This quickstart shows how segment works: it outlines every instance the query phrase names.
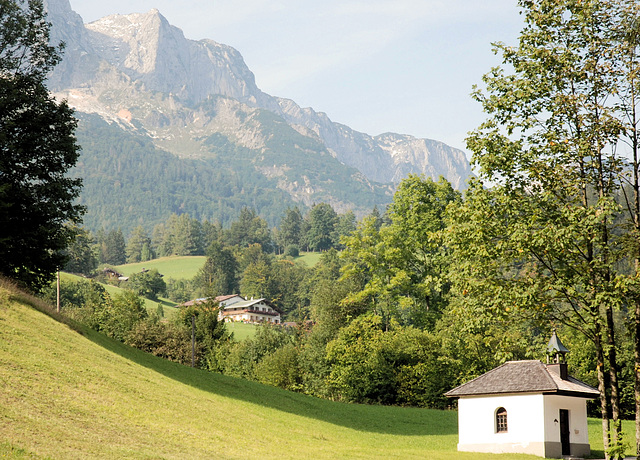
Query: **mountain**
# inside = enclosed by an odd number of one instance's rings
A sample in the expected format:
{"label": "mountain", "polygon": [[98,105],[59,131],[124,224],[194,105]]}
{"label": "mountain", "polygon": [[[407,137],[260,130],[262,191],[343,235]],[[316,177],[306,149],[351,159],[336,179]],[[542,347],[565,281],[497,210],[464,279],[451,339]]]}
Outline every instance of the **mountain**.
{"label": "mountain", "polygon": [[[252,206],[272,223],[278,220],[277,209],[296,204],[305,207],[321,201],[330,202],[339,213],[351,209],[361,216],[375,205],[383,206],[390,201],[395,185],[411,172],[436,178],[442,174],[457,188],[462,188],[471,172],[464,153],[437,141],[390,133],[373,137],[332,121],[326,114],[298,106],[293,100],[269,96],[257,87],[254,76],[237,50],[210,40],[189,41],[155,9],[144,14],[112,15],[86,25],[71,8],[68,0],[44,0],[52,26],[52,42],[64,41],[66,45],[64,60],[49,77],[49,87],[58,97],[66,99],[78,112],[82,125],[90,119],[92,128],[82,130],[83,155],[88,159],[102,155],[110,148],[113,156],[122,154],[116,146],[135,138],[157,152],[168,153],[183,161],[200,162],[203,168],[225,168],[241,184],[242,196],[230,209],[232,214],[242,204]],[[117,226],[107,218],[97,219],[96,214],[107,215],[91,198],[104,193],[104,189],[96,190],[92,177],[108,177],[112,183],[120,181],[113,169],[105,169],[105,162],[81,161],[75,174],[86,178],[83,198],[89,209],[88,226]],[[194,217],[221,219],[215,212],[203,205]],[[266,192],[278,200],[278,206],[255,204]],[[197,191],[187,184],[173,195],[193,196]],[[185,212],[183,208],[166,205],[162,213]],[[100,123],[81,114],[97,114],[104,122]],[[123,187],[140,190],[140,184],[123,183]],[[111,145],[100,145],[99,138],[110,138]],[[133,162],[130,167],[135,170],[141,163]],[[235,159],[224,158],[232,151]],[[222,199],[214,194],[209,199]],[[102,199],[101,208],[109,201]]]}

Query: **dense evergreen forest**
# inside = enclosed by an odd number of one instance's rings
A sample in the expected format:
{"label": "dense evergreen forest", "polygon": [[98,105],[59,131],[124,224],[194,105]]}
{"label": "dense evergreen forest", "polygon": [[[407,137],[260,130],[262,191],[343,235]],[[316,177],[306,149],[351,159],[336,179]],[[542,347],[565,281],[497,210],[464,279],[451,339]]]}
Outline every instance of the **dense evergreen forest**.
{"label": "dense evergreen forest", "polygon": [[[167,221],[171,214],[187,214],[201,221],[209,220],[225,227],[238,218],[242,207],[250,207],[272,227],[277,224],[287,208],[299,206],[303,212],[311,207],[295,201],[289,193],[279,188],[279,177],[267,177],[261,170],[285,163],[287,179],[292,183],[305,184],[305,177],[312,176],[323,184],[324,189],[315,190],[313,195],[316,202],[333,201],[352,204],[348,207],[364,212],[371,209],[377,204],[386,205],[391,199],[390,188],[357,180],[360,175],[355,169],[345,167],[321,149],[321,144],[315,145],[306,137],[300,135],[287,125],[270,119],[269,112],[260,115],[274,127],[265,149],[258,152],[234,144],[221,134],[215,134],[202,141],[205,150],[196,158],[180,158],[156,147],[149,138],[114,122],[110,124],[98,115],[77,113],[80,121],[77,131],[78,142],[82,147],[81,155],[72,173],[83,180],[83,188],[78,203],[87,207],[83,225],[92,231],[121,229],[126,236],[138,225],[150,231],[157,225]],[[286,150],[292,138],[298,138],[298,145],[308,153],[301,159],[299,151]]]}

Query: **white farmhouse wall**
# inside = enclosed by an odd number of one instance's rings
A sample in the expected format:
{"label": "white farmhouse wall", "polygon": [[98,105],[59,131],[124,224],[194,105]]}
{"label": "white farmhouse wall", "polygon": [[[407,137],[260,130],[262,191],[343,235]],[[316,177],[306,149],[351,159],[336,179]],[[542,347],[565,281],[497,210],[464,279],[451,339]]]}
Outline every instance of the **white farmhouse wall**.
{"label": "white farmhouse wall", "polygon": [[[458,451],[507,453],[520,452],[544,456],[545,424],[543,394],[526,394],[524,395],[504,395],[460,398],[458,402],[459,436]],[[507,412],[508,431],[504,433],[496,433],[495,411],[503,406]]]}

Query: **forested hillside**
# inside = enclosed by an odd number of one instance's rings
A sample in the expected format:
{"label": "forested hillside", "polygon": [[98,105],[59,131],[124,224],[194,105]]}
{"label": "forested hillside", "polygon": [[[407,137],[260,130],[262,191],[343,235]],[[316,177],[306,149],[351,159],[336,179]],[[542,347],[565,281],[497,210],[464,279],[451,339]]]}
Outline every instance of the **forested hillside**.
{"label": "forested hillside", "polygon": [[[150,231],[158,224],[165,222],[172,213],[189,215],[198,219],[218,222],[225,226],[238,217],[243,206],[250,206],[272,226],[278,223],[287,208],[297,205],[305,210],[306,204],[295,202],[290,193],[278,187],[278,174],[270,177],[261,170],[272,165],[271,155],[284,156],[288,168],[281,174],[288,174],[293,182],[304,183],[304,176],[312,177],[315,183],[326,183],[327,192],[318,191],[315,195],[319,201],[341,196],[362,212],[369,211],[378,203],[388,202],[391,198],[388,188],[377,186],[372,190],[369,182],[353,180],[358,172],[343,166],[332,168],[326,166],[336,159],[320,158],[322,150],[320,145],[309,144],[310,139],[301,137],[299,146],[307,150],[320,149],[300,160],[299,151],[289,152],[287,144],[274,134],[267,143],[267,148],[260,153],[230,142],[221,134],[212,134],[204,142],[208,149],[198,158],[180,158],[156,147],[147,136],[143,136],[114,122],[108,123],[97,115],[78,114],[80,121],[77,136],[83,152],[72,174],[83,179],[83,188],[79,203],[87,207],[83,225],[94,231],[101,229],[110,230],[120,228],[127,235],[134,227],[141,226]],[[275,123],[274,116],[265,112],[262,116]],[[291,136],[289,125],[282,124],[281,129]],[[342,170],[343,176],[335,175]]]}

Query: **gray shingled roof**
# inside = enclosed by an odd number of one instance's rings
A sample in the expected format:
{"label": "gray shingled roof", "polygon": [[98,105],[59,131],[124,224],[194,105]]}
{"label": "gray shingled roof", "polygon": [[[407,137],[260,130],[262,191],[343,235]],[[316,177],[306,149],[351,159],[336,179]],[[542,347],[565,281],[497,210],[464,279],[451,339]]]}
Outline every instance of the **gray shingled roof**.
{"label": "gray shingled roof", "polygon": [[527,360],[525,361],[510,361],[474,379],[447,392],[445,396],[452,397],[490,395],[497,394],[530,393],[559,394],[590,398],[595,398],[599,396],[598,390],[570,376],[566,380],[562,380],[558,374],[552,371],[544,364],[537,360]]}

